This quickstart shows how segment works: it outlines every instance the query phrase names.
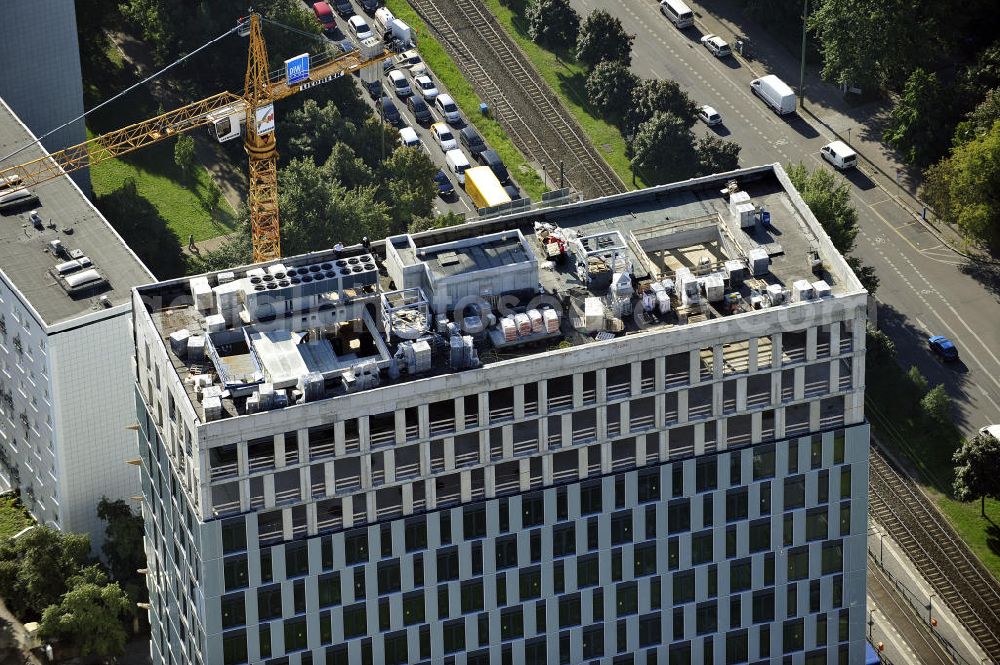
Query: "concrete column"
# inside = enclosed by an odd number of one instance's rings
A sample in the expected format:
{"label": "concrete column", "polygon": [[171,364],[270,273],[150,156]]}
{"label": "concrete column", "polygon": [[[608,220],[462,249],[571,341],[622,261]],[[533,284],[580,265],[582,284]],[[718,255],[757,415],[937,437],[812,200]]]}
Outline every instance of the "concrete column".
{"label": "concrete column", "polygon": [[436,488],[436,483],[433,479],[424,480],[425,499],[426,509],[431,510],[436,509],[437,505]]}
{"label": "concrete column", "polygon": [[383,452],[383,463],[385,471],[385,480],[386,484],[395,483],[395,467],[394,450],[390,448]]}
{"label": "concrete column", "polygon": [[306,505],[307,529],[307,533],[311,535],[316,534],[318,529],[317,508],[317,503],[313,502]]}
{"label": "concrete column", "polygon": [[495,477],[496,465],[488,465],[484,467],[484,496],[487,498],[494,498],[496,494]]}
{"label": "concrete column", "polygon": [[538,422],[538,445],[540,450],[545,450],[548,446],[548,434],[549,436],[548,418],[541,418]]}
{"label": "concrete column", "polygon": [[607,414],[607,406],[598,406],[595,410],[595,433],[598,441],[603,441],[607,439],[607,425],[608,421]]}
{"label": "concrete column", "polygon": [[487,391],[483,391],[478,394],[478,402],[479,412],[477,422],[478,426],[486,426],[489,421],[489,395]]}
{"label": "concrete column", "polygon": [[366,415],[358,419],[359,448],[362,453],[370,451],[370,436],[369,419]]}
{"label": "concrete column", "polygon": [[806,360],[811,361],[817,359],[817,338],[818,328],[815,326],[811,326],[806,329]]}
{"label": "concrete column", "polygon": [[335,479],[334,464],[332,461],[324,462],[324,480],[327,496],[335,494]]}
{"label": "concrete column", "polygon": [[574,373],[572,376],[573,389],[572,398],[572,403],[574,408],[579,408],[583,406],[583,373]]}
{"label": "concrete column", "polygon": [[573,445],[573,429],[572,414],[561,414],[561,429],[562,427],[560,446],[563,448],[567,448]]}
{"label": "concrete column", "polygon": [[747,347],[748,359],[748,370],[750,374],[755,373],[758,369],[758,337],[754,336],[747,340],[748,348]]}
{"label": "concrete column", "polygon": [[452,471],[455,467],[455,454],[454,437],[448,437],[443,440],[444,452],[444,462],[446,471]]}
{"label": "concrete column", "polygon": [[834,358],[829,364],[830,369],[828,391],[832,393],[839,391],[840,367],[840,361]]}
{"label": "concrete column", "polygon": [[642,371],[641,362],[634,362],[636,361],[630,363],[630,394],[633,396],[640,394],[641,392]]}
{"label": "concrete column", "polygon": [[338,421],[334,426],[334,444],[335,456],[339,457],[346,454],[346,427],[344,421]]}
{"label": "concrete column", "polygon": [[772,366],[775,368],[780,368],[782,364],[782,333],[777,332],[772,335]]}
{"label": "concrete column", "polygon": [[503,426],[501,430],[502,436],[502,443],[503,457],[508,459],[514,457],[513,448],[513,435],[512,426]]}
{"label": "concrete column", "polygon": [[748,381],[747,377],[739,377],[736,381],[736,386],[737,390],[736,397],[736,408],[737,412],[744,412],[747,408],[747,393]]}
{"label": "concrete column", "polygon": [[695,456],[704,454],[705,450],[705,426],[704,422],[699,422],[694,424],[694,452]]}
{"label": "concrete column", "polygon": [[678,423],[686,423],[688,420],[688,389],[682,389],[677,392],[677,401]]}
{"label": "concrete column", "polygon": [[596,389],[596,400],[597,404],[604,404],[607,400],[607,377],[605,368],[601,368],[596,371],[595,391]]}
{"label": "concrete column", "polygon": [[[373,523],[377,522],[378,518],[376,499],[376,492],[372,491],[364,494],[367,518],[369,523]],[[366,580],[366,589],[371,587],[369,586],[370,582]],[[371,568],[368,571],[369,577],[371,573]]]}
{"label": "concrete column", "polygon": [[274,506],[276,501],[275,497],[274,476],[272,473],[263,477],[264,503],[266,508],[270,508]]}
{"label": "concrete column", "polygon": [[543,485],[548,486],[552,484],[553,480],[553,457],[550,453],[545,455],[541,456]]}
{"label": "concrete column", "polygon": [[785,407],[779,407],[774,410],[774,439],[779,440],[785,436]]}
{"label": "concrete column", "polygon": [[700,349],[694,349],[689,352],[689,384],[696,385],[700,379]]}
{"label": "concrete column", "polygon": [[246,441],[241,441],[236,444],[238,471],[238,475],[242,477],[248,475],[249,471],[248,446]]}
{"label": "concrete column", "polygon": [[612,446],[611,442],[606,442],[601,445],[601,464],[602,474],[607,474],[611,472],[612,468]]}
{"label": "concrete column", "polygon": [[490,458],[490,449],[489,430],[481,430],[479,433],[479,460],[483,463],[488,463]]}
{"label": "concrete column", "polygon": [[805,368],[804,366],[799,366],[794,369],[794,384],[793,399],[798,400],[804,399],[804,390]]}
{"label": "concrete column", "polygon": [[461,501],[464,503],[470,502],[472,490],[471,485],[471,471],[467,470],[463,470],[460,474],[460,491]]}
{"label": "concrete column", "polygon": [[249,480],[244,480],[239,482],[238,488],[239,494],[240,508],[241,512],[247,512],[250,508],[250,493]]}
{"label": "concrete column", "polygon": [[782,372],[772,372],[770,376],[771,380],[771,399],[770,404],[775,405],[781,403],[782,379]]}
{"label": "concrete column", "polygon": [[582,447],[577,450],[578,458],[578,478],[586,478],[588,474],[589,456],[589,446],[585,447]]}
{"label": "concrete column", "polygon": [[[431,442],[423,442],[419,444],[419,467],[421,476],[428,476],[431,472]],[[440,445],[435,440],[434,445]]]}
{"label": "concrete column", "polygon": [[657,356],[654,361],[654,390],[657,392],[662,392],[665,388],[665,376],[666,358],[663,356]]}
{"label": "concrete column", "polygon": [[[666,418],[666,405],[666,395],[659,393],[654,396],[654,424],[656,429],[662,428]],[[658,376],[662,376],[661,372]]]}
{"label": "concrete column", "polygon": [[283,540],[291,540],[293,536],[293,529],[292,512],[290,508],[285,508],[281,510],[282,514],[282,528]]}
{"label": "concrete column", "polygon": [[835,357],[839,355],[840,337],[840,323],[839,322],[834,322],[829,325],[829,333],[830,355]]}
{"label": "concrete column", "polygon": [[620,429],[621,431],[620,436],[627,436],[630,432],[630,401],[624,401],[620,403]]}
{"label": "concrete column", "polygon": [[371,466],[371,458],[370,454],[360,455],[359,467],[360,471],[360,481],[362,489],[369,489],[372,487]]}
{"label": "concrete column", "polygon": [[715,345],[712,347],[713,361],[713,379],[721,379],[724,373],[723,360],[724,357],[722,345]]}
{"label": "concrete column", "polygon": [[751,441],[755,443],[760,441],[762,437],[762,412],[758,411],[751,412]]}
{"label": "concrete column", "polygon": [[454,404],[455,422],[456,427],[455,428],[457,432],[461,432],[466,429],[465,422],[465,417],[464,398],[460,397],[453,400]]}
{"label": "concrete column", "polygon": [[712,385],[712,414],[718,416],[723,413],[723,382],[718,382]]}
{"label": "concrete column", "polygon": [[406,483],[401,486],[401,495],[402,511],[404,515],[411,515],[414,511],[413,501],[414,487],[414,483]]}
{"label": "concrete column", "polygon": [[425,403],[418,406],[418,436],[422,439],[426,439],[430,437],[429,416],[429,405]]}
{"label": "concrete column", "polygon": [[275,467],[279,469],[285,467],[285,453],[284,434],[273,435],[273,441],[275,460]]}
{"label": "concrete column", "polygon": [[525,458],[518,461],[519,465],[519,473],[520,489],[523,493],[530,489],[530,480],[531,476],[530,465],[530,458]]}
{"label": "concrete column", "polygon": [[538,412],[539,416],[547,415],[548,411],[547,396],[547,381],[542,380],[537,382],[538,406]]}
{"label": "concrete column", "polygon": [[518,384],[513,387],[514,398],[514,404],[513,409],[514,419],[518,421],[524,418],[525,403],[524,394],[524,384]]}
{"label": "concrete column", "polygon": [[659,457],[660,461],[664,461],[668,459],[669,455],[669,448],[668,444],[669,430],[665,430],[658,433]]}
{"label": "concrete column", "polygon": [[819,400],[814,400],[809,403],[809,419],[810,431],[817,431],[820,429],[821,403]]}
{"label": "concrete column", "polygon": [[716,421],[716,450],[725,450],[728,446],[728,438],[727,429],[728,418],[721,418]]}
{"label": "concrete column", "polygon": [[396,409],[394,412],[394,441],[398,444],[405,443],[406,439],[406,425],[407,427],[405,409]]}

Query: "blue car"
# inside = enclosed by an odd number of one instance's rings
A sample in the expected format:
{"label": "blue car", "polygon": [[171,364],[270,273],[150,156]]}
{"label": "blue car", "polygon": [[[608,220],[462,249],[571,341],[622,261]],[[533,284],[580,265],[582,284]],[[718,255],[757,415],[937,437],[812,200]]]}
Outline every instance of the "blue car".
{"label": "blue car", "polygon": [[957,349],[953,343],[947,338],[943,336],[933,336],[928,339],[928,345],[932,352],[943,360],[947,362],[957,361],[959,356]]}
{"label": "blue car", "polygon": [[439,195],[443,198],[453,195],[455,191],[451,181],[443,170],[439,170],[437,174],[434,176],[434,180],[437,185]]}

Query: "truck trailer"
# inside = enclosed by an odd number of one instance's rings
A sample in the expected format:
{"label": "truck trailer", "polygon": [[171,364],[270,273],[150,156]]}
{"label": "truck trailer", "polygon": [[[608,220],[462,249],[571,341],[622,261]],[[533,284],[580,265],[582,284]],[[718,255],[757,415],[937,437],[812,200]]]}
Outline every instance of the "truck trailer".
{"label": "truck trailer", "polygon": [[492,170],[487,166],[479,166],[465,171],[465,189],[478,209],[490,208],[511,202],[511,199]]}

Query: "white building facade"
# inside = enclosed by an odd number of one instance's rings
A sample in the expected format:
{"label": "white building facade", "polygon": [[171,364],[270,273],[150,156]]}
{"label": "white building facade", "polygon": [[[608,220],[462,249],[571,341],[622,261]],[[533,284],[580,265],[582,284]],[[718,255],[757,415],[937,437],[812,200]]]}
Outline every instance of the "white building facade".
{"label": "white building facade", "polygon": [[[255,318],[249,294],[344,263],[362,272],[370,257],[361,247],[286,259],[278,265],[207,276],[205,288],[175,280],[134,292],[137,383],[154,663],[644,663],[854,663],[863,658],[865,630],[868,428],[863,413],[866,295],[776,165],[591,202],[386,241],[385,268],[397,281],[325,292],[318,302],[294,290],[284,317]],[[347,333],[350,305],[412,287],[411,277],[431,289],[452,277],[467,285],[502,262],[528,264],[547,253],[520,235],[536,221],[579,232],[581,248],[595,223],[627,238],[607,263],[615,265],[626,252],[639,285],[678,272],[674,257],[709,275],[702,252],[739,262],[736,246],[762,235],[759,227],[738,238],[723,206],[712,212],[721,185],[733,178],[780,217],[783,248],[767,244],[772,270],[758,282],[730,273],[725,286],[735,305],[696,304],[697,293],[672,296],[674,311],[645,315],[646,326],[630,327],[621,308],[593,335],[569,306],[561,315],[560,344],[505,345],[501,337],[475,338],[481,361],[470,363],[433,348],[431,366],[400,369],[383,347],[409,348],[397,335],[364,334],[367,314]],[[271,355],[284,332],[308,329],[310,369],[338,376],[313,395],[306,381],[285,390],[289,354]],[[549,295],[601,293],[595,270],[588,288],[558,261],[527,271]],[[814,291],[753,307],[765,283],[790,285],[823,274]],[[224,294],[244,279],[244,312],[236,318],[226,311]],[[330,341],[334,362],[317,363],[321,338]],[[823,266],[811,264],[792,234],[819,253]],[[663,222],[665,212],[683,241],[665,241]],[[199,302],[204,288],[215,289],[217,304]],[[462,320],[444,306],[433,317]],[[420,339],[447,336],[445,324]],[[385,309],[372,328],[386,331]],[[257,381],[235,379],[236,368]]]}

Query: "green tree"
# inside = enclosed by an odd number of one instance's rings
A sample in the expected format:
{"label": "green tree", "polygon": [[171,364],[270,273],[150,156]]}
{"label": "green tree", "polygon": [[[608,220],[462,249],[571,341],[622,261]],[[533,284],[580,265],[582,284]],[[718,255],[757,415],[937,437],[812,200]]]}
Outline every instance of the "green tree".
{"label": "green tree", "polygon": [[674,80],[646,79],[634,88],[631,98],[631,108],[626,115],[625,131],[633,134],[638,131],[639,126],[651,118],[657,112],[670,113],[682,120],[686,127],[692,127],[697,121],[698,107]]}
{"label": "green tree", "polygon": [[627,65],[631,64],[631,51],[635,36],[626,32],[620,20],[603,9],[593,11],[582,23],[576,45],[576,57],[579,62],[591,69],[603,60],[619,61]]}
{"label": "green tree", "polygon": [[383,122],[373,115],[366,119],[358,129],[353,139],[348,142],[357,154],[368,165],[375,171],[383,161],[388,158],[399,144],[399,133],[397,129]]}
{"label": "green tree", "polygon": [[69,590],[58,601],[47,608],[42,615],[40,634],[43,639],[52,640],[56,639],[70,642],[78,648],[82,656],[117,656],[123,654],[128,635],[123,620],[129,613],[131,604],[127,596],[117,583],[107,584],[107,578],[99,573],[75,579]]}
{"label": "green tree", "polygon": [[734,141],[727,141],[712,135],[706,135],[698,140],[697,144],[700,166],[699,175],[708,175],[736,170],[739,166],[740,145]]}
{"label": "green tree", "polygon": [[995,122],[988,132],[954,149],[950,156],[927,170],[922,194],[943,221],[958,226],[968,241],[994,247],[1000,247],[1000,207],[997,203],[997,193],[1000,189],[1000,122]]}
{"label": "green tree", "polygon": [[464,215],[449,211],[449,212],[439,215],[426,216],[413,218],[408,230],[409,233],[416,233],[433,229],[444,228],[464,223],[466,221]]}
{"label": "green tree", "polygon": [[194,176],[197,160],[194,139],[185,133],[177,137],[174,147],[174,160],[181,172],[184,178],[189,180]]}
{"label": "green tree", "polygon": [[437,188],[433,178],[439,169],[422,148],[400,148],[396,149],[383,165],[383,186],[379,188],[379,196],[389,207],[391,214],[391,233],[404,233],[414,217],[427,216],[432,214]]}
{"label": "green tree", "polygon": [[919,397],[923,397],[929,391],[929,385],[927,380],[916,366],[911,366],[907,374],[908,379],[914,387]]}
{"label": "green tree", "polygon": [[866,330],[866,362],[869,367],[885,367],[890,365],[895,362],[896,356],[896,352],[895,343],[882,331],[872,327],[868,326]]}
{"label": "green tree", "polygon": [[827,80],[839,84],[855,84],[867,90],[894,89],[903,82],[915,66],[934,62],[941,49],[935,24],[927,12],[904,0],[823,0],[809,18],[809,28],[819,39],[823,56],[822,76]]}
{"label": "green tree", "polygon": [[902,93],[896,100],[889,116],[889,121],[883,133],[883,139],[900,152],[908,162],[923,167],[938,159],[947,151],[955,125],[953,91],[942,84],[936,75],[918,67],[907,79]]}
{"label": "green tree", "polygon": [[318,164],[324,163],[330,155],[334,147],[342,138],[348,130],[346,122],[337,104],[333,102],[320,103],[314,99],[306,99],[300,108],[288,112],[278,124],[277,135],[286,146],[280,153],[284,164],[294,159],[310,157]]}
{"label": "green tree", "polygon": [[67,589],[67,580],[80,572],[82,568],[90,563],[90,541],[87,535],[67,534],[42,526],[37,526],[15,540],[0,541],[0,594],[16,614],[38,616],[50,605],[57,603]]}
{"label": "green tree", "polygon": [[952,143],[953,147],[957,148],[976,138],[980,138],[986,134],[1000,118],[1000,88],[994,88],[987,92],[982,102],[974,108],[956,128]]}
{"label": "green tree", "polygon": [[143,518],[132,511],[129,505],[122,500],[111,501],[103,496],[97,507],[98,517],[106,523],[105,532],[106,539],[102,547],[113,579],[120,583],[134,601],[145,597],[145,586],[143,578],[136,571],[146,567],[146,560],[143,542],[144,533]]}
{"label": "green tree", "polygon": [[842,254],[847,254],[854,249],[858,232],[857,221],[857,212],[851,203],[849,185],[825,168],[818,168],[810,172],[804,164],[798,163],[787,166],[787,173],[792,183],[831,239],[836,249]]}
{"label": "green tree", "polygon": [[848,264],[852,269],[862,286],[867,290],[870,295],[874,295],[878,288],[880,281],[873,266],[864,265],[858,256],[848,256],[845,257]]}
{"label": "green tree", "polygon": [[1000,474],[996,473],[1000,466],[1000,441],[989,434],[979,433],[971,439],[965,440],[962,445],[954,454],[955,472],[953,486],[953,492],[959,501],[970,501],[979,498],[981,502],[981,515],[985,518],[985,497],[1000,499]]}
{"label": "green tree", "polygon": [[323,167],[331,182],[339,183],[348,190],[356,187],[369,185],[374,182],[374,172],[355,152],[348,144],[341,142],[335,145],[329,157]]}
{"label": "green tree", "polygon": [[920,401],[921,410],[924,416],[933,423],[940,425],[946,424],[949,420],[951,416],[952,406],[951,398],[946,391],[943,384],[938,384],[924,395]]}
{"label": "green tree", "polygon": [[699,156],[695,146],[694,136],[685,121],[672,113],[657,112],[640,126],[631,145],[631,163],[634,170],[641,171],[645,180],[651,184],[659,184],[687,179],[696,175],[699,167]]}
{"label": "green tree", "polygon": [[586,80],[586,91],[589,104],[602,118],[616,125],[621,123],[630,107],[634,90],[639,84],[639,79],[622,61],[606,60],[597,64],[589,73]]}
{"label": "green tree", "polygon": [[573,46],[576,42],[580,28],[580,18],[578,13],[573,9],[568,0],[536,0],[527,5],[526,16],[528,23],[528,33],[532,40],[539,44],[557,48],[567,48]]}

